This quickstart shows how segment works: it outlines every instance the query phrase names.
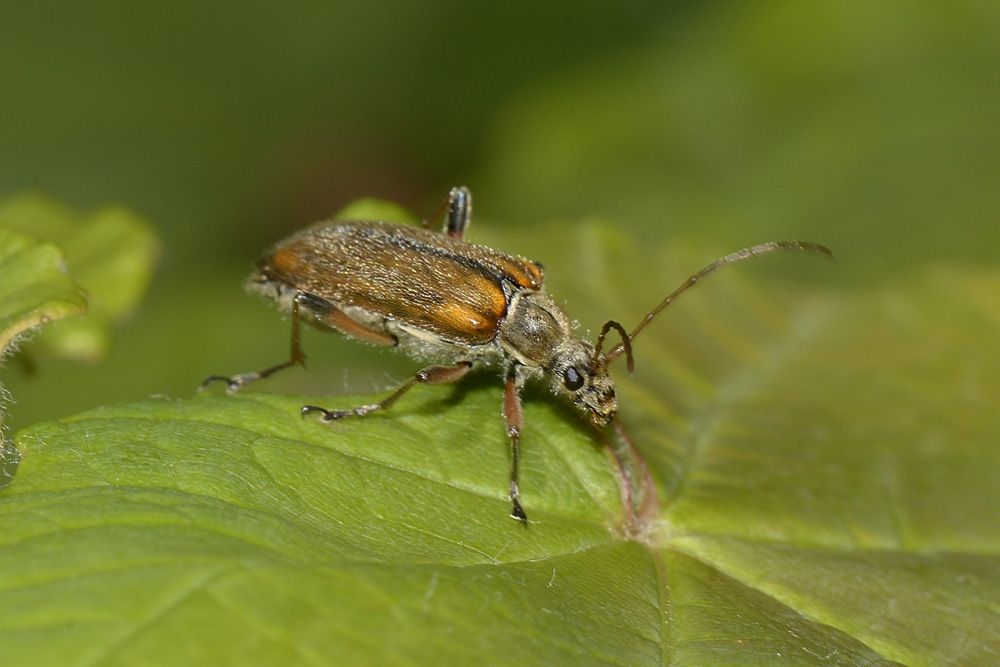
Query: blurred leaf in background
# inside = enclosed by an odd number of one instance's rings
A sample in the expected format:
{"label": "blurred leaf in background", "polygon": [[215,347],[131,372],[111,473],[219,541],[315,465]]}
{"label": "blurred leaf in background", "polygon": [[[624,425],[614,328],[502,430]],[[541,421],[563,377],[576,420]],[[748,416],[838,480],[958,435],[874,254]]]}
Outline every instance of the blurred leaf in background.
{"label": "blurred leaf in background", "polygon": [[87,295],[68,273],[63,252],[56,244],[42,241],[36,236],[0,224],[0,357],[5,357],[15,350],[18,339],[30,330],[52,321],[85,314],[87,307]]}
{"label": "blurred leaf in background", "polygon": [[721,240],[740,247],[769,238],[815,237],[835,248],[850,268],[848,280],[864,283],[935,260],[993,262],[998,258],[997,212],[1000,208],[1000,109],[1000,6],[996,3],[824,2],[779,1],[717,5],[663,28],[664,39],[616,55],[566,77],[527,88],[498,120],[486,157],[480,198],[508,203],[511,219],[606,215],[627,223],[646,238],[679,237]]}
{"label": "blurred leaf in background", "polygon": [[[41,241],[36,236],[5,226],[0,221],[0,361],[8,361],[11,354],[17,351],[20,339],[42,326],[57,320],[83,315],[87,308],[87,295],[68,273],[63,252],[57,245]],[[6,388],[0,385],[0,454],[0,489],[7,484],[16,469],[18,454],[7,442],[6,410],[10,399]]]}
{"label": "blurred leaf in background", "polygon": [[129,316],[147,291],[159,251],[158,239],[149,224],[124,207],[106,207],[85,217],[76,214],[68,208],[36,195],[20,195],[0,202],[0,223],[30,233],[59,245],[66,254],[66,270],[88,292],[87,316],[65,321],[41,331],[22,352],[32,359],[43,356],[95,362],[105,357],[110,345],[111,327]]}

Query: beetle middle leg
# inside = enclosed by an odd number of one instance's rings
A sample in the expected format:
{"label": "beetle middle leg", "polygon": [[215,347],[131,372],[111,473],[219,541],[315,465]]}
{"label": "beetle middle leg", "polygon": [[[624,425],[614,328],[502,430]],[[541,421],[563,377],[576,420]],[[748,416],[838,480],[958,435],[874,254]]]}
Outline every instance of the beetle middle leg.
{"label": "beetle middle leg", "polygon": [[349,417],[360,417],[375,411],[388,409],[404,394],[417,384],[430,385],[446,384],[456,382],[462,379],[472,367],[472,362],[463,361],[451,366],[430,366],[418,371],[416,375],[399,387],[393,393],[380,403],[364,405],[348,410],[331,410],[316,406],[307,405],[302,407],[301,412],[303,416],[313,412],[320,412],[322,421],[329,422]]}
{"label": "beetle middle leg", "polygon": [[433,214],[422,225],[428,229],[447,210],[444,232],[453,237],[463,239],[468,226],[471,213],[471,194],[466,186],[458,186],[451,189],[447,198]]}
{"label": "beetle middle leg", "polygon": [[527,517],[520,504],[518,483],[520,450],[519,443],[519,438],[523,423],[523,415],[522,406],[519,394],[520,384],[516,376],[516,372],[512,368],[506,376],[503,406],[503,414],[511,448],[511,465],[509,498],[512,504],[511,517],[527,525]]}

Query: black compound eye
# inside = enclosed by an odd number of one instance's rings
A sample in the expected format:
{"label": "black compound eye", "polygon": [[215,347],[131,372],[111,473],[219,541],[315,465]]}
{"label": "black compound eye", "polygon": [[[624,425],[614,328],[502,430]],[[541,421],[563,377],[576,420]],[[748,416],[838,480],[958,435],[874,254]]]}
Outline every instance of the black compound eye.
{"label": "black compound eye", "polygon": [[584,377],[574,368],[569,366],[564,373],[564,384],[567,389],[571,391],[578,391],[584,384]]}

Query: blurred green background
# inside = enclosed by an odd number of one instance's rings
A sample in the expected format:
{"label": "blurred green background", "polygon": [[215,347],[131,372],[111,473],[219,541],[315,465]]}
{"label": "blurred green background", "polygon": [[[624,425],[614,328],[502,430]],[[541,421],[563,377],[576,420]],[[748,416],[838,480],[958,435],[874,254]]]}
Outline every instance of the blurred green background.
{"label": "blurred green background", "polygon": [[[176,3],[153,5],[112,2],[41,2],[7,7],[0,22],[0,197],[30,189],[86,212],[111,202],[126,205],[155,224],[165,247],[149,296],[115,336],[109,358],[98,367],[40,357],[31,372],[14,360],[3,370],[3,384],[15,399],[10,422],[15,428],[106,403],[156,395],[189,396],[206,375],[250,370],[285,358],[288,326],[272,309],[242,291],[242,283],[259,251],[291,230],[329,215],[359,196],[383,197],[427,215],[453,184],[468,184],[476,198],[472,237],[545,261],[544,249],[505,244],[505,232],[555,224],[596,217],[614,221],[641,239],[673,239],[706,250],[705,261],[745,245],[786,237],[820,241],[837,249],[840,288],[862,290],[911,277],[932,263],[994,263],[997,258],[1000,151],[1000,2],[845,1],[513,3],[498,11],[489,3]],[[324,393],[381,389],[413,371],[412,361],[310,331],[305,342],[312,372],[275,378],[266,389]],[[549,282],[573,280],[565,270]]]}

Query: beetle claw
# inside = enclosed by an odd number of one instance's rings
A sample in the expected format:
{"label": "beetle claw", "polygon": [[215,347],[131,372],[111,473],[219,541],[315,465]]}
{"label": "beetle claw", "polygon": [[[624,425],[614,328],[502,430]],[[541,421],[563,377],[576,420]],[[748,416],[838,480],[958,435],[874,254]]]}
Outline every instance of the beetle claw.
{"label": "beetle claw", "polygon": [[352,410],[330,410],[316,406],[307,405],[301,408],[301,415],[304,417],[312,412],[317,412],[321,413],[320,419],[325,422],[331,422],[350,417],[359,417],[367,414],[382,407],[381,405],[364,405]]}
{"label": "beetle claw", "polygon": [[512,510],[510,516],[521,523],[522,525],[527,526],[528,520],[526,515],[517,499],[513,499],[512,504]]}
{"label": "beetle claw", "polygon": [[321,413],[321,419],[326,422],[334,421],[344,416],[343,412],[332,411],[316,406],[306,405],[301,408],[301,414],[304,419],[310,412],[317,412]]}
{"label": "beetle claw", "polygon": [[255,380],[260,378],[260,373],[248,373],[232,377],[222,376],[211,376],[205,379],[201,386],[199,387],[199,391],[205,391],[212,383],[220,381],[226,383],[227,387],[226,392],[230,394],[237,392],[244,386]]}

